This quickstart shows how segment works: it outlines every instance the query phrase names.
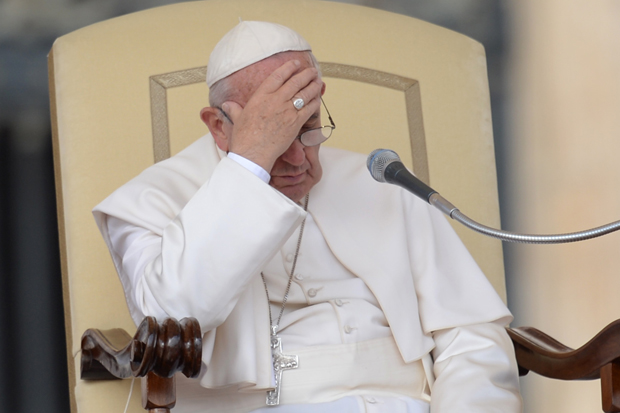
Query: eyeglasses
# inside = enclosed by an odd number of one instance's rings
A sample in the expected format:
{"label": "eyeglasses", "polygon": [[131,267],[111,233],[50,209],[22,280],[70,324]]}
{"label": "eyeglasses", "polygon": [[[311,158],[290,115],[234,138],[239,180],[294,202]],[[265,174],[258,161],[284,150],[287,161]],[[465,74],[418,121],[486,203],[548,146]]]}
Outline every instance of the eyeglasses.
{"label": "eyeglasses", "polygon": [[330,125],[326,125],[319,128],[315,128],[307,130],[297,136],[302,144],[307,147],[316,146],[324,142],[329,139],[332,133],[336,126],[321,96],[321,101],[327,113]]}
{"label": "eyeglasses", "polygon": [[[321,96],[321,101],[327,113],[330,125],[326,125],[319,128],[315,128],[307,130],[295,137],[299,139],[303,146],[309,147],[318,145],[324,142],[329,139],[332,133],[336,126],[332,118],[330,113]],[[230,123],[234,125],[231,119],[221,107],[216,107]]]}

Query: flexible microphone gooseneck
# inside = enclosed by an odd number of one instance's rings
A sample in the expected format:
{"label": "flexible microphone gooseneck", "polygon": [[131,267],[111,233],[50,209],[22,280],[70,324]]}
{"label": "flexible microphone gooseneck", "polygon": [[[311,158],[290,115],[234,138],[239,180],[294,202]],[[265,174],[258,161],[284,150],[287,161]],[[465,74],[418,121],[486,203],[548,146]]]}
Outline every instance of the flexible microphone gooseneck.
{"label": "flexible microphone gooseneck", "polygon": [[451,218],[471,229],[482,234],[505,241],[525,243],[552,244],[575,242],[598,237],[616,231],[620,229],[620,220],[612,223],[595,228],[578,232],[553,235],[534,235],[522,234],[490,228],[475,221],[466,216],[457,208],[438,193],[409,172],[395,152],[387,149],[376,149],[367,157],[367,166],[373,178],[379,182],[391,183],[402,187],[437,208]]}

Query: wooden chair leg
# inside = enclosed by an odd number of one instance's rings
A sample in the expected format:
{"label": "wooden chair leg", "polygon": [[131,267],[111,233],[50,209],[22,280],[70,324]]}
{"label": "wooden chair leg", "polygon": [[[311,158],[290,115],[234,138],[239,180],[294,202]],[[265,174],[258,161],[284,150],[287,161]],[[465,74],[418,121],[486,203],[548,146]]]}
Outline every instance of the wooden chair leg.
{"label": "wooden chair leg", "polygon": [[620,364],[613,362],[603,366],[600,370],[601,383],[603,410],[606,413],[613,413],[620,412]]}
{"label": "wooden chair leg", "polygon": [[146,376],[141,379],[142,383],[142,407],[152,413],[170,413],[170,409],[174,407],[176,403],[175,384],[175,380],[174,376],[170,378],[166,378],[159,376],[153,372],[149,372]]}

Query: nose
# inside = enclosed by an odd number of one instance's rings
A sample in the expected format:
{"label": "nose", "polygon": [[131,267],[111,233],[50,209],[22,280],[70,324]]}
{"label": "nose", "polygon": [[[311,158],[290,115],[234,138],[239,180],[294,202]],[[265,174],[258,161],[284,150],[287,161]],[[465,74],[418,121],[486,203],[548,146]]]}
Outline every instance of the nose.
{"label": "nose", "polygon": [[304,146],[299,139],[295,139],[286,151],[282,154],[281,159],[290,164],[295,166],[299,166],[303,165],[306,159],[306,155],[304,150]]}

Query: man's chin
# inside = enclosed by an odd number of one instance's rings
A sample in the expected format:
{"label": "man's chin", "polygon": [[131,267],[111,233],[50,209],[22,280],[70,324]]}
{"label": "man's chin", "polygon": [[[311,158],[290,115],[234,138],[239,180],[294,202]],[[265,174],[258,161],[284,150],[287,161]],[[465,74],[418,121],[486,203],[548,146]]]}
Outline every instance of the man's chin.
{"label": "man's chin", "polygon": [[290,178],[272,177],[270,184],[271,186],[296,203],[302,202],[304,197],[309,193],[312,188],[318,181],[315,176],[304,172],[303,176],[295,178],[291,180]]}
{"label": "man's chin", "polygon": [[293,201],[299,203],[305,196],[309,192],[304,185],[296,185],[280,187],[272,185],[274,188]]}
{"label": "man's chin", "polygon": [[307,193],[300,190],[296,190],[298,191],[281,191],[283,194],[296,203],[300,203],[306,194]]}

